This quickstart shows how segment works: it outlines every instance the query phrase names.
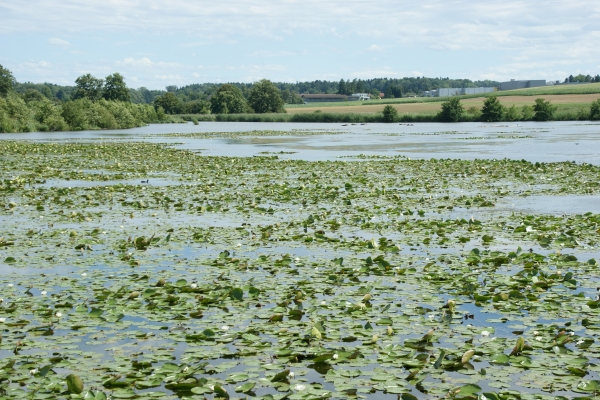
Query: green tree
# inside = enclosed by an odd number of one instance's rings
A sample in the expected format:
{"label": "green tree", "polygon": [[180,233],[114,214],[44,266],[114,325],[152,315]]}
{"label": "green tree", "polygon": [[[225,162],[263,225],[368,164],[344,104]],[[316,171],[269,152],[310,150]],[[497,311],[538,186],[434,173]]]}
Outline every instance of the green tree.
{"label": "green tree", "polygon": [[171,92],[166,92],[163,96],[159,96],[155,98],[154,102],[154,106],[157,111],[162,106],[163,111],[168,114],[178,114],[182,112],[183,105],[181,101],[175,94]]}
{"label": "green tree", "polygon": [[73,95],[73,99],[88,99],[93,101],[97,101],[102,97],[104,82],[103,80],[95,77],[88,73],[77,78],[75,82],[76,83],[76,87]]}
{"label": "green tree", "polygon": [[497,122],[502,120],[505,113],[505,109],[503,105],[498,100],[497,96],[488,96],[484,102],[481,112],[481,120],[485,122]]}
{"label": "green tree", "polygon": [[125,83],[124,78],[121,74],[115,73],[106,77],[102,95],[105,100],[119,101],[130,102],[131,98],[129,91]]}
{"label": "green tree", "polygon": [[264,79],[256,83],[255,83],[250,93],[248,100],[250,107],[257,113],[286,113],[280,91],[270,80]]}
{"label": "green tree", "polygon": [[556,106],[551,105],[549,101],[542,99],[544,98],[539,98],[535,100],[535,105],[533,106],[534,114],[533,119],[536,121],[549,121],[553,119],[553,115],[556,110]]}
{"label": "green tree", "polygon": [[524,105],[521,110],[522,115],[522,119],[525,121],[532,120],[534,115],[533,107],[532,107],[528,105]]}
{"label": "green tree", "polygon": [[384,122],[388,122],[388,123],[397,121],[398,119],[398,110],[391,105],[386,105],[383,110],[383,118]]}
{"label": "green tree", "polygon": [[478,107],[474,106],[470,106],[466,111],[466,113],[471,115],[474,119],[480,119],[481,115],[481,111]]}
{"label": "green tree", "polygon": [[512,107],[507,108],[505,114],[505,119],[508,121],[514,121],[518,120],[519,117],[517,109],[515,105],[514,104],[510,106]]}
{"label": "green tree", "polygon": [[13,91],[16,81],[13,75],[9,70],[5,68],[0,64],[0,97],[6,97],[9,92]]}
{"label": "green tree", "polygon": [[194,114],[206,114],[210,113],[210,105],[207,101],[201,100],[194,100],[183,103],[183,113]]}
{"label": "green tree", "polygon": [[600,120],[600,99],[595,100],[597,101],[592,102],[590,109],[589,118],[592,120]]}
{"label": "green tree", "polygon": [[441,111],[437,115],[437,119],[442,122],[458,122],[460,119],[464,111],[464,109],[458,97],[451,97],[451,98],[443,102],[441,106],[442,107]]}
{"label": "green tree", "polygon": [[32,88],[26,90],[23,94],[23,99],[24,99],[26,103],[30,103],[32,101],[40,101],[46,98],[45,97],[45,96],[37,90]]}
{"label": "green tree", "polygon": [[391,99],[395,98],[393,91],[391,86],[388,86],[385,90],[384,94],[385,94],[384,98],[387,99]]}
{"label": "green tree", "polygon": [[338,84],[338,89],[337,94],[346,95],[347,95],[347,87],[346,82],[342,79],[341,79]]}
{"label": "green tree", "polygon": [[211,98],[211,112],[214,114],[233,114],[251,112],[241,90],[235,86],[230,84],[223,84]]}

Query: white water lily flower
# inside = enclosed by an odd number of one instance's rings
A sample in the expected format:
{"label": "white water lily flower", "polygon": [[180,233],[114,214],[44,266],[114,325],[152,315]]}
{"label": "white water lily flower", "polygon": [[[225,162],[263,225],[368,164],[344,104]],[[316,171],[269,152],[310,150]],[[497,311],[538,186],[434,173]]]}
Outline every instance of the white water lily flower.
{"label": "white water lily flower", "polygon": [[337,360],[339,358],[338,354],[335,354],[331,357],[335,360]]}
{"label": "white water lily flower", "polygon": [[299,391],[305,390],[306,388],[306,386],[301,384],[297,384],[294,386],[294,390]]}
{"label": "white water lily flower", "polygon": [[485,337],[488,337],[490,334],[490,332],[485,330],[481,332],[481,335]]}
{"label": "white water lily flower", "polygon": [[540,335],[539,334],[539,332],[537,331],[535,331],[533,332],[534,336]]}
{"label": "white water lily flower", "polygon": [[214,390],[214,385],[208,385],[208,388],[212,390]]}
{"label": "white water lily flower", "polygon": [[33,369],[28,372],[32,375],[35,375],[38,371],[37,369]]}
{"label": "white water lily flower", "polygon": [[8,287],[12,288],[14,286],[11,282],[10,284],[9,282]]}
{"label": "white water lily flower", "polygon": [[541,342],[542,340],[543,342],[543,337],[541,336],[536,336],[535,339],[536,340]]}
{"label": "white water lily flower", "polygon": [[580,344],[584,343],[584,340],[581,339],[577,341],[576,344],[576,345],[580,345]]}
{"label": "white water lily flower", "polygon": [[432,320],[436,317],[435,316],[431,314],[427,317],[431,320]]}
{"label": "white water lily flower", "polygon": [[237,247],[241,247],[242,245],[243,244],[239,243],[238,242]]}
{"label": "white water lily flower", "polygon": [[290,372],[288,376],[290,379],[293,379],[295,376],[294,372]]}
{"label": "white water lily flower", "polygon": [[296,262],[299,262],[300,260],[301,259],[297,257],[293,260]]}
{"label": "white water lily flower", "polygon": [[197,284],[193,283],[189,286],[194,289],[197,288]]}
{"label": "white water lily flower", "polygon": [[230,329],[230,327],[226,325],[223,326],[219,329],[224,330],[226,331]]}
{"label": "white water lily flower", "polygon": [[574,332],[570,332],[570,334],[572,337],[575,333]]}
{"label": "white water lily flower", "polygon": [[85,272],[81,274],[82,277],[86,277],[87,276],[87,272],[86,274]]}
{"label": "white water lily flower", "polygon": [[321,301],[321,305],[326,305],[327,304],[326,301]]}
{"label": "white water lily flower", "polygon": [[58,317],[62,317],[63,314],[61,312],[57,312],[55,315]]}
{"label": "white water lily flower", "polygon": [[0,319],[0,323],[4,323],[6,320],[7,319],[3,317],[1,318]]}
{"label": "white water lily flower", "polygon": [[47,294],[47,290],[46,292],[45,290],[41,292],[41,295],[44,296]]}

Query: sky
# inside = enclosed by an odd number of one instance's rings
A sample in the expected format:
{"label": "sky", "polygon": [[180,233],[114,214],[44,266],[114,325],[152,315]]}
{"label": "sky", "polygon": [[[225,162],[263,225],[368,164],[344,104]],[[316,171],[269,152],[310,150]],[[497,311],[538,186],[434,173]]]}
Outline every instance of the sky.
{"label": "sky", "polygon": [[169,85],[183,86],[195,83],[253,82],[264,78],[279,82],[324,80],[413,77],[417,76],[499,80],[530,79],[562,80],[570,74],[600,74],[600,1],[529,1],[497,0],[473,1],[423,0],[419,1],[389,0],[166,0],[0,0],[0,64],[12,71],[19,82],[48,82],[72,86],[78,76],[88,73],[102,78],[117,71],[125,76],[128,86],[162,90]]}

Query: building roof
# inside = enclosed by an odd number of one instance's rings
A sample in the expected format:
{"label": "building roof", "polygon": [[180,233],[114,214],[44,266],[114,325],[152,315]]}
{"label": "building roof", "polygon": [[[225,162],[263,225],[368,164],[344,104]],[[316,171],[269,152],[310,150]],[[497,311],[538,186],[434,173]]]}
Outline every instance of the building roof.
{"label": "building roof", "polygon": [[315,99],[334,98],[338,98],[342,99],[343,97],[344,99],[348,96],[344,95],[334,94],[301,94],[300,97],[302,98]]}

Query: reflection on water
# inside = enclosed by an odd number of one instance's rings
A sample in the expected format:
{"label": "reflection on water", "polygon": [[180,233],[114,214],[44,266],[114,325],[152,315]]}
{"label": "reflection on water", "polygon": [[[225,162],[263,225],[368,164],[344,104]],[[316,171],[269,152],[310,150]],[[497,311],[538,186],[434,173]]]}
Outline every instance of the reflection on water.
{"label": "reflection on water", "polygon": [[[356,156],[361,154],[390,156],[401,155],[413,158],[459,158],[463,159],[494,158],[524,159],[534,162],[574,161],[600,164],[600,143],[597,139],[600,132],[600,124],[573,122],[521,122],[517,124],[485,125],[478,123],[458,123],[452,124],[430,123],[418,123],[410,126],[395,124],[373,124],[344,126],[336,123],[270,123],[202,122],[198,125],[189,124],[156,124],[128,130],[116,130],[72,132],[1,134],[0,139],[61,140],[138,140],[169,143],[189,150],[201,150],[201,154],[220,156],[253,156],[265,151],[292,151],[296,154],[279,155],[283,158],[314,160],[332,160],[342,156]],[[169,133],[190,134],[203,132],[247,132],[247,136],[239,138],[222,138],[202,139],[191,137],[169,137],[155,136]],[[284,137],[253,137],[252,132],[261,130],[285,131],[293,133]],[[343,132],[335,135],[303,135],[299,130],[322,130]]]}
{"label": "reflection on water", "polygon": [[517,198],[503,199],[503,205],[514,211],[535,213],[552,214],[583,214],[589,212],[596,213],[600,213],[600,197],[591,195],[589,196],[582,196],[570,195],[568,196],[532,196],[521,198]]}

